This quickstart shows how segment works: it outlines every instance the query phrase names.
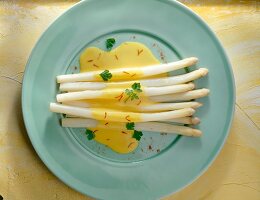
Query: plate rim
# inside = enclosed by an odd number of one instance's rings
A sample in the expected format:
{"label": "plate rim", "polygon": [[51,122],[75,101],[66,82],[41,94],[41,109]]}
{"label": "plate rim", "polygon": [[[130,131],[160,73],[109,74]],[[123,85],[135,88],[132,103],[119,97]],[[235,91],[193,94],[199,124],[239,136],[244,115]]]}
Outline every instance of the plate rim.
{"label": "plate rim", "polygon": [[[197,175],[184,185],[178,189],[165,195],[159,198],[167,197],[176,193],[177,193],[190,185],[203,175],[214,162],[221,151],[230,133],[231,128],[234,118],[235,111],[236,93],[235,81],[232,66],[225,50],[222,44],[213,31],[205,21],[196,13],[190,8],[182,3],[178,1],[170,0],[166,0],[171,4],[176,5],[180,7],[188,14],[195,18],[195,20],[202,24],[205,28],[206,31],[210,33],[211,37],[221,50],[227,64],[228,69],[230,73],[230,79],[232,84],[231,88],[232,94],[230,94],[231,98],[232,108],[230,115],[230,119],[228,123],[227,129],[221,143],[218,147],[216,151],[214,156],[212,156],[208,162]],[[44,152],[41,152],[36,146],[36,144],[32,137],[30,133],[31,132],[27,116],[25,108],[25,84],[24,84],[26,80],[28,75],[29,67],[31,60],[34,54],[35,50],[39,45],[46,33],[50,28],[55,26],[61,18],[62,16],[67,15],[74,9],[91,0],[83,0],[74,4],[68,8],[51,22],[40,35],[39,39],[35,43],[31,51],[25,66],[24,74],[22,84],[22,99],[21,97],[22,111],[23,119],[27,134],[33,147],[40,159],[48,169],[51,172],[60,180],[64,183],[78,192],[93,198],[98,198],[77,188],[77,187],[70,183],[68,179],[58,175],[57,171],[51,165],[49,160],[44,156]],[[163,2],[160,0],[153,0],[158,1]]]}

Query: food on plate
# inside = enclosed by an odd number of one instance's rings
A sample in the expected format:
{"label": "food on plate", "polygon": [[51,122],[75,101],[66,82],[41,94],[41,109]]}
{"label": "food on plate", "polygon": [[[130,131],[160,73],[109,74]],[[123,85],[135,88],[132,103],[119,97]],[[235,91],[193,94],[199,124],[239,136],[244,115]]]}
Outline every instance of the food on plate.
{"label": "food on plate", "polygon": [[80,73],[75,74],[57,75],[57,81],[59,84],[59,89],[61,93],[56,96],[57,103],[50,103],[50,110],[53,112],[66,114],[66,117],[61,119],[61,123],[63,127],[80,128],[86,128],[87,139],[94,140],[107,146],[119,153],[128,153],[134,151],[137,147],[143,135],[142,131],[162,132],[172,134],[177,134],[188,136],[198,137],[202,135],[201,131],[192,127],[200,122],[199,118],[193,116],[196,108],[203,105],[199,102],[194,100],[209,95],[209,90],[205,88],[197,89],[193,81],[207,75],[208,71],[205,67],[183,74],[169,77],[167,73],[175,70],[186,69],[199,61],[196,57],[190,57],[177,61],[166,63],[160,63],[148,48],[143,44],[136,42],[125,42],[121,44],[116,48],[112,49],[116,42],[115,38],[109,38],[106,42],[107,52],[95,47],[90,47],[84,50],[80,57]]}
{"label": "food on plate", "polygon": [[[198,61],[198,59],[194,57],[190,57],[192,58],[188,58],[178,61],[169,63],[153,65],[149,66],[141,67],[135,67],[137,66],[132,67],[120,68],[108,70],[106,68],[104,71],[100,70],[93,71],[89,72],[85,72],[77,74],[73,74],[61,75],[57,76],[57,82],[60,83],[68,82],[87,81],[108,81],[108,79],[110,79],[114,81],[121,80],[129,80],[148,77],[156,75],[161,74],[180,69],[190,66],[194,64]],[[95,68],[99,68],[99,65],[94,64]]]}

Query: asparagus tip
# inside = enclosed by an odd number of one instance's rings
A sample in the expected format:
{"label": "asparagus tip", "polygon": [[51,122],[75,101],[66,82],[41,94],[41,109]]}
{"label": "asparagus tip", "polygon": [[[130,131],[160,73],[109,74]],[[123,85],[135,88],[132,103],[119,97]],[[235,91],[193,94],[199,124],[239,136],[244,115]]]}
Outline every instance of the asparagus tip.
{"label": "asparagus tip", "polygon": [[192,82],[188,83],[188,84],[192,90],[193,89],[195,88],[195,84]]}
{"label": "asparagus tip", "polygon": [[199,71],[200,69],[201,75],[202,77],[206,76],[208,73],[208,69],[204,68],[200,68]]}
{"label": "asparagus tip", "polygon": [[194,114],[195,112],[195,110],[191,108],[187,108],[188,114],[188,116],[190,116]]}
{"label": "asparagus tip", "polygon": [[192,134],[191,136],[196,137],[200,137],[202,135],[202,131],[201,131],[197,129],[193,129]]}
{"label": "asparagus tip", "polygon": [[193,117],[192,120],[192,124],[195,125],[199,124],[200,123],[200,119],[197,117]]}
{"label": "asparagus tip", "polygon": [[183,59],[186,60],[187,64],[187,66],[190,66],[196,64],[198,62],[198,58],[194,57],[190,57],[190,58]]}
{"label": "asparagus tip", "polygon": [[64,85],[62,84],[60,84],[59,89],[62,93],[63,92],[66,91],[64,89]]}
{"label": "asparagus tip", "polygon": [[205,88],[203,89],[206,95],[208,95],[210,92],[210,90]]}
{"label": "asparagus tip", "polygon": [[55,105],[56,104],[51,102],[49,105],[50,112],[51,111],[53,111],[53,108]]}
{"label": "asparagus tip", "polygon": [[210,90],[205,88],[204,88],[200,89],[200,91],[201,96],[205,97],[203,96],[208,96],[208,95],[210,92]]}
{"label": "asparagus tip", "polygon": [[63,101],[61,99],[60,96],[61,98],[60,94],[57,94],[56,97],[56,101],[60,103],[61,102]]}
{"label": "asparagus tip", "polygon": [[198,108],[202,106],[203,104],[199,102],[195,102],[197,103],[195,107],[193,108]]}
{"label": "asparagus tip", "polygon": [[56,79],[57,83],[61,83],[60,76],[56,76]]}
{"label": "asparagus tip", "polygon": [[195,62],[198,62],[199,59],[196,57],[190,57],[191,60]]}

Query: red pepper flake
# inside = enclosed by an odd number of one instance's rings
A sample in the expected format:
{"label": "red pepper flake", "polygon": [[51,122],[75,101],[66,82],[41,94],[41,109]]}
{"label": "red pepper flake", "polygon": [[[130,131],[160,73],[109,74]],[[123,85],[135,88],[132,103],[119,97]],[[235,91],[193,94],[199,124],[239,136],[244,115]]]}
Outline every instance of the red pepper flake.
{"label": "red pepper flake", "polygon": [[131,117],[128,115],[124,118],[128,121],[132,121],[129,119]]}
{"label": "red pepper flake", "polygon": [[93,62],[93,60],[88,60],[88,62]]}
{"label": "red pepper flake", "polygon": [[139,50],[138,48],[137,53],[138,57],[143,51],[143,49]]}
{"label": "red pepper flake", "polygon": [[152,150],[152,146],[150,144],[148,147],[149,150]]}
{"label": "red pepper flake", "polygon": [[122,72],[129,75],[130,75],[130,73],[125,71]]}
{"label": "red pepper flake", "polygon": [[107,112],[105,112],[104,114],[104,118],[105,120],[107,116]]}
{"label": "red pepper flake", "polygon": [[105,125],[108,125],[110,123],[106,122]]}
{"label": "red pepper flake", "polygon": [[95,64],[93,64],[94,67],[99,68],[99,66]]}
{"label": "red pepper flake", "polygon": [[97,58],[98,61],[101,56],[101,54],[100,52]]}
{"label": "red pepper flake", "polygon": [[129,149],[131,145],[135,143],[133,142],[131,142],[128,146]]}
{"label": "red pepper flake", "polygon": [[130,76],[132,77],[136,75],[136,73],[132,75]]}
{"label": "red pepper flake", "polygon": [[118,57],[115,53],[115,57],[117,61],[118,59]]}
{"label": "red pepper flake", "polygon": [[122,131],[121,132],[121,133],[126,134],[128,134],[126,132]]}
{"label": "red pepper flake", "polygon": [[141,100],[139,100],[139,102],[135,105],[140,105],[141,104]]}
{"label": "red pepper flake", "polygon": [[120,95],[115,97],[117,99],[118,97],[118,101],[121,101],[122,97],[123,99],[124,93],[123,91]]}

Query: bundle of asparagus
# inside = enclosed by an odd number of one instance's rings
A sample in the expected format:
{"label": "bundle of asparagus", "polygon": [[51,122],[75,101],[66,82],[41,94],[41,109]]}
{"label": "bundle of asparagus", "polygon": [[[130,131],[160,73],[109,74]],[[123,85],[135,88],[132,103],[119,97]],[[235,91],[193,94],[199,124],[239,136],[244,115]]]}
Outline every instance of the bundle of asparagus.
{"label": "bundle of asparagus", "polygon": [[[193,81],[207,75],[208,70],[203,68],[184,74],[175,76],[159,78],[149,78],[152,76],[180,69],[194,65],[199,59],[192,57],[175,62],[164,64],[141,67],[124,68],[101,71],[97,71],[57,76],[57,81],[60,85],[61,94],[57,94],[57,103],[50,103],[50,110],[53,112],[66,114],[67,118],[62,119],[62,126],[67,127],[95,127],[101,121],[124,123],[135,122],[135,129],[139,131],[150,131],[181,134],[188,136],[201,136],[202,132],[193,128],[181,125],[173,125],[164,122],[174,122],[182,124],[189,124],[194,125],[199,123],[201,119],[191,116],[195,113],[195,109],[203,105],[193,100],[209,95],[209,89],[195,89]],[[137,104],[129,104],[129,101],[137,101]],[[120,108],[118,109],[111,109],[109,104],[113,104],[113,108]],[[146,103],[141,103],[141,99],[146,99]],[[115,123],[112,128],[118,128]],[[124,87],[132,87],[129,89]]]}

